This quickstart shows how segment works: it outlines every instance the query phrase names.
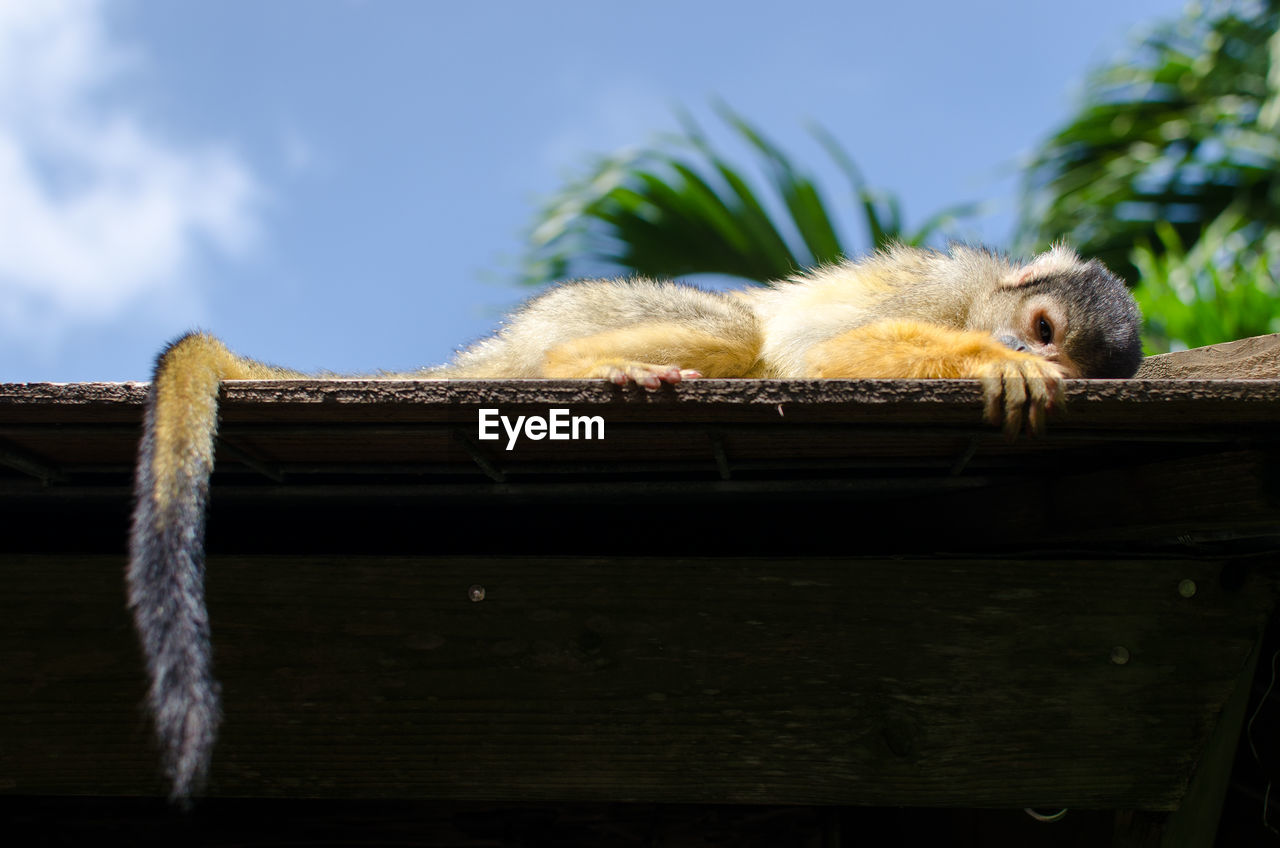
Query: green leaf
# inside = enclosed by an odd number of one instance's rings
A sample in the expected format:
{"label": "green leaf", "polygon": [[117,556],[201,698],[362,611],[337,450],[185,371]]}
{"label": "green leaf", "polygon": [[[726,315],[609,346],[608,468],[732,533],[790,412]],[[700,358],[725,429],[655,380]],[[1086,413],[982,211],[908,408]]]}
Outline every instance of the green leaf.
{"label": "green leaf", "polygon": [[[725,274],[763,282],[787,278],[806,266],[839,261],[845,253],[840,231],[818,185],[780,148],[746,120],[722,104],[716,107],[719,115],[757,157],[767,179],[763,187],[718,152],[687,111],[676,113],[684,132],[635,151],[598,159],[584,178],[572,182],[545,205],[533,227],[522,276],[527,281],[547,280],[550,273],[573,276],[626,273],[663,277],[702,273]],[[825,134],[818,139],[852,180],[872,245],[881,246],[902,236],[901,212],[895,197],[877,195],[867,188],[850,157]],[[922,241],[976,207],[954,207],[932,217],[915,237]]]}
{"label": "green leaf", "polygon": [[1133,248],[1140,242],[1159,254],[1166,247],[1155,231],[1159,221],[1175,221],[1180,237],[1192,243],[1228,208],[1239,204],[1252,221],[1280,224],[1280,140],[1275,136],[1280,107],[1280,2],[1262,3],[1223,3],[1189,10],[1178,22],[1155,29],[1126,57],[1090,75],[1085,96],[1074,117],[1043,142],[1026,172],[1019,238],[1022,251],[1036,250],[1065,235],[1087,254],[1099,257],[1125,276],[1134,277]]}

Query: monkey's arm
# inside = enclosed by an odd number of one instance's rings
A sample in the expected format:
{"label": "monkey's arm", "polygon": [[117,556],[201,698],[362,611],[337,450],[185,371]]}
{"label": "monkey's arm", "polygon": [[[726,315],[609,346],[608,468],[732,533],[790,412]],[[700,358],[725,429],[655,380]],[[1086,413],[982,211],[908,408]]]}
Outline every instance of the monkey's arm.
{"label": "monkey's arm", "polygon": [[985,419],[994,424],[1003,423],[1006,434],[1013,437],[1022,429],[1025,406],[1028,428],[1034,433],[1042,432],[1047,411],[1062,403],[1062,369],[1045,358],[1009,349],[986,333],[961,331],[922,322],[901,320],[878,322],[843,333],[812,347],[805,356],[807,378],[888,378],[919,379],[972,378],[984,381]]}
{"label": "monkey's arm", "polygon": [[149,698],[173,799],[183,801],[204,782],[219,721],[219,688],[212,672],[208,618],[204,601],[204,514],[217,425],[219,385],[223,379],[264,379],[303,376],[297,372],[280,369],[234,355],[214,336],[193,332],[175,341],[159,357],[149,392],[135,481],[135,499],[127,578],[130,605],[146,658],[150,682]]}
{"label": "monkey's arm", "polygon": [[655,388],[662,382],[678,382],[685,377],[729,378],[749,376],[756,364],[759,354],[759,338],[754,332],[749,331],[730,337],[672,323],[652,323],[603,332],[571,340],[552,347],[546,354],[542,368],[543,376],[550,378],[598,378],[620,383],[633,381],[648,388]]}

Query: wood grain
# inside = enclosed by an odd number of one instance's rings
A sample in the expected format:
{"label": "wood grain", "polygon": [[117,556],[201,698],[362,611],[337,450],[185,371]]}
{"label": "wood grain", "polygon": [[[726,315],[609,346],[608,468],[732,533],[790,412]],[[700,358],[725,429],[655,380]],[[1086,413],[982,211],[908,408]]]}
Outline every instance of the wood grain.
{"label": "wood grain", "polygon": [[[1223,587],[1220,564],[1200,561],[1038,561],[617,558],[217,557],[210,560],[209,592],[227,715],[211,786],[216,795],[635,801],[1170,809],[1178,804],[1205,739],[1253,647],[1275,592],[1261,572]],[[160,790],[142,713],[141,666],[120,599],[117,558],[5,557],[0,581],[0,695],[9,713],[0,728],[3,791],[27,794],[147,794]],[[1178,592],[1188,579],[1197,587],[1191,599]],[[467,592],[478,584],[486,590],[478,603]]]}
{"label": "wood grain", "polygon": [[1197,348],[1189,350],[1147,357],[1136,376],[1140,379],[1273,379],[1280,377],[1280,334],[1271,334]]}

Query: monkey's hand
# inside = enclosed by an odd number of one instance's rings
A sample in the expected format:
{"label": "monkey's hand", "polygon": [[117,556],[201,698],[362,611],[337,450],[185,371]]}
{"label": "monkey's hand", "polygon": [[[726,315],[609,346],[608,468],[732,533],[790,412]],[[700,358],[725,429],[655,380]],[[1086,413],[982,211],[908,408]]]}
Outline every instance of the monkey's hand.
{"label": "monkey's hand", "polygon": [[987,333],[960,331],[920,321],[881,321],[848,331],[811,347],[805,356],[806,376],[831,379],[848,378],[897,378],[912,379],[969,378],[983,381],[985,406],[984,419],[1002,427],[1011,439],[1026,426],[1033,435],[1043,431],[1047,413],[1063,403],[1062,368],[1040,356],[1011,350]]}
{"label": "monkey's hand", "polygon": [[1025,413],[1027,431],[1034,435],[1044,433],[1046,414],[1063,403],[1062,370],[1055,364],[1035,355],[1004,349],[993,352],[990,359],[977,363],[972,376],[982,380],[985,400],[984,419],[995,426],[1003,423],[1003,431],[1010,440],[1022,430]]}
{"label": "monkey's hand", "polygon": [[698,371],[680,368],[674,365],[660,365],[642,362],[617,359],[618,360],[601,360],[589,366],[583,372],[572,376],[590,379],[606,379],[618,385],[624,385],[633,382],[648,389],[657,389],[664,383],[675,384],[687,379],[694,379],[702,376]]}

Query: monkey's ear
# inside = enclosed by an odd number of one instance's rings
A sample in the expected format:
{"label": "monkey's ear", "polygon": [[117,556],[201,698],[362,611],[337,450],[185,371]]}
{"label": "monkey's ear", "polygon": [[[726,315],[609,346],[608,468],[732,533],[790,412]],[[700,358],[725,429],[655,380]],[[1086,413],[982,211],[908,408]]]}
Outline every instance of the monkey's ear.
{"label": "monkey's ear", "polygon": [[1058,273],[1067,273],[1078,267],[1082,263],[1076,251],[1064,242],[1055,242],[1049,250],[1037,256],[1029,263],[1002,280],[1001,286],[1007,288],[1016,288],[1026,285],[1036,278]]}

